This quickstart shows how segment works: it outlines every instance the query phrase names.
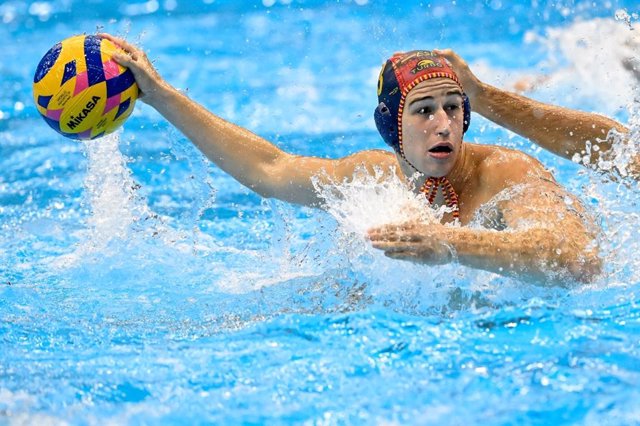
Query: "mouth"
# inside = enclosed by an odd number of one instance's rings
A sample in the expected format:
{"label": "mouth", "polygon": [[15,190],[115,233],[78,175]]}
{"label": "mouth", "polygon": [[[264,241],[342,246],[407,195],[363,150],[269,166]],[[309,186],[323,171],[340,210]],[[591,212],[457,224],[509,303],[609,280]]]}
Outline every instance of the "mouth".
{"label": "mouth", "polygon": [[443,143],[439,143],[428,150],[428,156],[438,159],[445,159],[449,157],[453,152],[453,145],[447,142]]}

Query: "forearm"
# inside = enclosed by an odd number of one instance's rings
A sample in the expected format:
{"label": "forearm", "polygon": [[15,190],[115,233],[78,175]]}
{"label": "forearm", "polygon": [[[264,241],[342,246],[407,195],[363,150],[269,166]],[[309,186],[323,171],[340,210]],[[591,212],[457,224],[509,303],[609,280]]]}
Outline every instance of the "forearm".
{"label": "forearm", "polygon": [[268,193],[269,179],[264,179],[269,167],[285,156],[289,155],[269,142],[246,129],[226,121],[210,112],[202,106],[177,90],[168,85],[154,93],[152,106],[197,146],[209,159],[244,185],[261,194]]}
{"label": "forearm", "polygon": [[555,281],[561,284],[568,278],[584,282],[589,281],[599,273],[601,265],[600,260],[594,250],[589,250],[586,244],[581,244],[559,235],[557,230],[543,228],[506,231],[482,230],[467,228],[446,228],[444,242],[453,249],[460,264],[505,275],[542,282]]}
{"label": "forearm", "polygon": [[581,154],[587,151],[587,144],[598,145],[598,150],[591,150],[591,162],[597,162],[601,153],[605,152],[611,148],[611,140],[606,139],[611,129],[625,134],[628,130],[623,125],[609,118],[596,114],[573,110],[546,104],[482,83],[474,94],[472,109],[488,119],[533,141],[544,148],[560,156],[571,159],[575,153]]}
{"label": "forearm", "polygon": [[[319,199],[313,184],[313,177],[331,168],[333,164],[331,160],[308,157],[298,157],[283,151],[273,144],[246,129],[228,122],[212,113],[168,84],[159,74],[143,51],[125,40],[104,33],[99,36],[110,40],[120,47],[121,51],[114,54],[114,59],[121,65],[128,67],[133,73],[141,93],[141,100],[153,107],[186,136],[212,161],[242,184],[265,197],[271,197],[308,206],[318,206]],[[346,166],[345,171],[354,170]]]}

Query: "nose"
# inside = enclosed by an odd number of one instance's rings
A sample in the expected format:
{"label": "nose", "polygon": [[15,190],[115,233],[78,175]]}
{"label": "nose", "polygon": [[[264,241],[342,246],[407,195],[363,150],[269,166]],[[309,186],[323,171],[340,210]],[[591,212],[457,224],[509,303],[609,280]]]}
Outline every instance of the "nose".
{"label": "nose", "polygon": [[436,134],[439,136],[446,137],[450,135],[451,131],[451,122],[450,118],[446,112],[443,108],[440,108],[434,113],[433,118],[434,116]]}

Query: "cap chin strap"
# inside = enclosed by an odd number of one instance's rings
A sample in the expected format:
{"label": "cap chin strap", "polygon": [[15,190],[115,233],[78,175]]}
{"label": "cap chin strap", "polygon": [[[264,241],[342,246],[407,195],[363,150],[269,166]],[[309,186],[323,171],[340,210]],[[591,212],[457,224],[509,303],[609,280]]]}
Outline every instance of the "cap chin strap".
{"label": "cap chin strap", "polygon": [[438,178],[434,177],[428,177],[420,189],[420,192],[424,194],[431,205],[434,202],[439,188],[441,188],[447,207],[451,208],[454,219],[459,219],[459,212],[458,197],[452,185],[446,176],[443,176]]}
{"label": "cap chin strap", "polygon": [[[442,190],[447,207],[451,208],[454,219],[459,219],[459,211],[458,196],[449,180],[445,175],[441,177],[428,177],[420,188],[420,192],[424,194],[428,200],[429,204],[433,204],[437,195],[438,189]],[[419,170],[405,157],[404,152],[401,151],[400,154],[406,163],[417,172],[424,175],[424,173]]]}

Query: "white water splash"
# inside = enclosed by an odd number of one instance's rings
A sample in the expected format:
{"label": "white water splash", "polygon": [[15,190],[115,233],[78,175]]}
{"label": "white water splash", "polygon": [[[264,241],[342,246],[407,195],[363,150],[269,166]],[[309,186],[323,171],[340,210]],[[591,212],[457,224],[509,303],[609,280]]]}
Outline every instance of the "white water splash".
{"label": "white water splash", "polygon": [[609,173],[622,178],[626,178],[632,176],[640,176],[640,102],[638,100],[629,106],[629,110],[630,118],[628,124],[628,133],[622,133],[612,129],[604,140],[597,140],[597,142],[606,142],[611,144],[611,149],[606,152],[599,155],[596,162],[591,162],[592,152],[597,150],[599,146],[589,143],[586,144],[586,148],[582,152],[573,154],[572,161],[593,169]]}
{"label": "white water splash", "polygon": [[138,186],[132,178],[124,157],[118,149],[119,138],[117,134],[112,134],[100,139],[85,141],[85,151],[88,158],[88,167],[86,177],[84,181],[87,201],[91,210],[91,215],[86,222],[91,233],[90,242],[95,247],[101,249],[113,238],[122,239],[126,237],[131,227],[136,221],[154,216],[143,201],[134,193]]}
{"label": "white water splash", "polygon": [[[317,240],[305,241],[300,238],[301,229],[291,229],[298,222],[294,216],[294,208],[280,201],[268,199],[263,202],[274,212],[274,224],[270,237],[270,245],[267,249],[259,250],[235,250],[233,259],[239,263],[235,265],[226,264],[227,269],[222,280],[217,283],[217,289],[230,294],[241,294],[280,284],[292,280],[320,276],[326,267],[326,263],[317,255],[310,254]],[[319,220],[314,223],[318,230],[317,236],[327,239],[318,243],[322,245],[330,242],[330,236],[321,232],[322,226]]]}
{"label": "white water splash", "polygon": [[632,21],[636,20],[640,17],[637,13],[633,12],[630,14],[624,9],[620,9],[615,12],[615,19],[620,21],[624,21],[629,27],[629,29],[633,30],[634,28],[632,22]]}
{"label": "white water splash", "polygon": [[429,223],[439,222],[446,210],[446,206],[436,211],[432,209],[423,195],[412,192],[406,182],[391,171],[391,177],[385,177],[384,171],[378,168],[372,176],[364,167],[356,170],[351,181],[322,183],[318,179],[314,183],[316,189],[324,200],[328,212],[335,218],[346,233],[353,233],[363,236],[369,229],[388,224],[398,224],[413,221],[417,221]]}
{"label": "white water splash", "polygon": [[544,34],[528,33],[525,37],[526,43],[539,43],[546,47],[548,54],[547,60],[539,66],[542,72],[531,77],[534,83],[530,89],[561,104],[589,109],[593,107],[604,113],[614,115],[634,101],[634,93],[640,83],[640,63],[639,59],[640,45],[640,23],[603,18],[597,19],[576,22],[566,27],[547,28]]}
{"label": "white water splash", "polygon": [[[140,187],[133,179],[125,158],[119,149],[119,131],[99,139],[84,141],[84,152],[88,159],[86,176],[84,181],[85,193],[85,206],[90,213],[86,220],[86,228],[75,233],[79,241],[75,251],[55,259],[54,264],[63,267],[73,266],[83,259],[94,254],[105,256],[116,253],[128,244],[135,244],[153,239],[163,245],[171,246],[183,252],[188,252],[191,248],[185,242],[186,236],[165,225],[160,217],[150,210],[144,198],[136,192]],[[113,248],[109,247],[113,242],[117,242]]]}

